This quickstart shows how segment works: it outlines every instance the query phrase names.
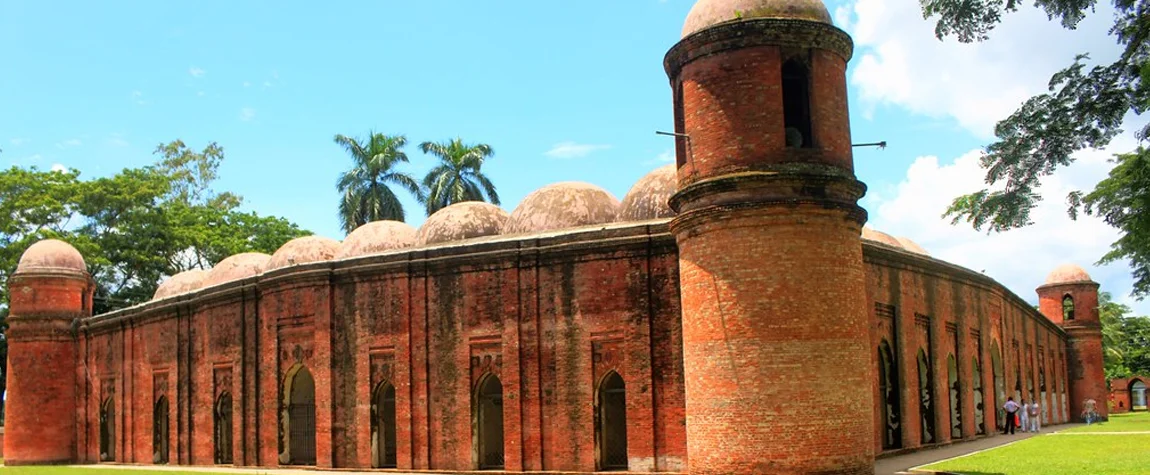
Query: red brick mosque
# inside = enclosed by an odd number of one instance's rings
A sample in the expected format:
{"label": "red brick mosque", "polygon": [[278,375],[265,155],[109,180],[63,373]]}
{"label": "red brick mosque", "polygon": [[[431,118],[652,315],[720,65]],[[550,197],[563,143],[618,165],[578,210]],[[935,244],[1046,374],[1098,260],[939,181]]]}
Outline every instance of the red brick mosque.
{"label": "red brick mosque", "polygon": [[1038,309],[990,277],[932,257],[914,242],[865,228],[866,212],[857,205],[866,188],[854,175],[845,72],[854,46],[819,0],[701,0],[692,8],[680,41],[664,57],[673,97],[678,160],[643,177],[621,200],[593,184],[568,182],[546,186],[528,195],[511,213],[484,203],[460,203],[433,214],[418,230],[400,222],[370,222],[339,242],[317,236],[291,240],[272,255],[248,253],[229,257],[210,270],[173,275],[147,304],[92,316],[93,285],[82,256],[65,242],[46,240],[29,247],[12,279],[5,464],[109,463],[342,468],[423,471],[763,473],[872,474],[876,455],[995,435],[1005,398],[1039,399],[1046,425],[1076,419],[1086,398],[1105,401],[1097,284],[1077,265],[1058,266],[1038,288]]}

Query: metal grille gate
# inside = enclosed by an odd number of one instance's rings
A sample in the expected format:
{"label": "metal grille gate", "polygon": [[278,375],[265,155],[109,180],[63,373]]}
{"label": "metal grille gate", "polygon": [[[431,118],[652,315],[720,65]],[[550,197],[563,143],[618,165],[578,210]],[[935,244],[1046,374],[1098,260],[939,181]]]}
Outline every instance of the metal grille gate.
{"label": "metal grille gate", "polygon": [[315,404],[293,404],[289,407],[291,463],[299,465],[315,465],[316,461],[315,445],[316,441],[315,426]]}

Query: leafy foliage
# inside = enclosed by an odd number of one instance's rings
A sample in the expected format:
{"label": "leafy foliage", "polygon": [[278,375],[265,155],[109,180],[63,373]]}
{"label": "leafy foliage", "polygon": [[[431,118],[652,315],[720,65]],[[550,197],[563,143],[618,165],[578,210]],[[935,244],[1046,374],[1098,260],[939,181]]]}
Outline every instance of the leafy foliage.
{"label": "leafy foliage", "polygon": [[1127,306],[1113,301],[1109,293],[1104,292],[1100,294],[1099,304],[1100,318],[1102,325],[1105,375],[1107,379],[1127,377],[1133,374],[1150,375],[1150,317],[1130,315],[1131,309]]}
{"label": "leafy foliage", "polygon": [[126,169],[113,176],[81,181],[77,169],[63,172],[14,167],[0,172],[0,308],[7,308],[8,295],[7,281],[25,250],[35,242],[49,237],[67,241],[81,252],[96,283],[94,310],[100,313],[149,300],[164,277],[193,268],[207,268],[231,254],[249,251],[272,252],[289,239],[309,234],[286,220],[238,211],[241,197],[228,193],[214,193],[210,187],[224,154],[215,143],[200,152],[190,151],[180,140],[158,147],[159,162],[149,167]]}
{"label": "leafy foliage", "polygon": [[397,185],[407,190],[422,202],[423,194],[415,180],[411,176],[395,170],[399,164],[408,162],[408,157],[401,149],[408,143],[403,135],[391,136],[380,133],[371,132],[365,141],[338,134],[333,140],[343,147],[352,158],[354,166],[338,178],[337,188],[341,195],[339,214],[343,230],[348,233],[366,223],[379,220],[389,220],[404,221],[405,212],[398,198],[388,185]]}
{"label": "leafy foliage", "polygon": [[[955,199],[945,214],[955,223],[965,220],[975,228],[998,232],[1031,225],[1030,212],[1042,198],[1038,190],[1042,178],[1073,162],[1072,154],[1084,148],[1104,148],[1120,133],[1123,120],[1128,113],[1141,114],[1150,106],[1150,10],[1150,0],[1114,0],[1115,22],[1110,32],[1123,52],[1112,64],[1087,66],[1088,55],[1080,53],[1071,65],[1052,76],[1048,92],[1029,99],[1019,109],[995,126],[997,141],[989,145],[981,160],[989,187]],[[1131,172],[1111,179],[1106,190],[1096,189],[1092,206],[1078,194],[1070,195],[1071,215],[1084,203],[1087,214],[1103,213],[1108,222],[1135,238],[1116,245],[1102,262],[1131,258],[1137,281],[1135,295],[1140,298],[1150,293],[1150,264],[1143,255],[1150,251],[1142,234],[1150,237],[1150,222],[1131,220],[1112,221],[1102,205],[1119,195],[1129,196],[1137,194],[1140,182],[1128,179],[1136,174]],[[924,17],[937,17],[936,36],[940,39],[955,35],[961,43],[986,40],[1005,14],[1016,11],[1022,3],[1017,0],[921,0]],[[1035,6],[1044,10],[1050,19],[1059,21],[1064,27],[1073,29],[1095,6],[1094,0],[1036,0]],[[1150,124],[1146,124],[1134,134],[1141,141],[1150,136]],[[1127,167],[1145,166],[1145,160],[1135,160]]]}
{"label": "leafy foliage", "polygon": [[488,177],[481,172],[481,168],[485,161],[493,156],[494,150],[487,144],[464,144],[460,138],[443,142],[424,142],[420,144],[420,150],[439,159],[440,163],[429,171],[422,182],[424,193],[422,201],[429,216],[437,211],[454,203],[470,201],[488,201],[495,205],[501,204],[495,187]]}

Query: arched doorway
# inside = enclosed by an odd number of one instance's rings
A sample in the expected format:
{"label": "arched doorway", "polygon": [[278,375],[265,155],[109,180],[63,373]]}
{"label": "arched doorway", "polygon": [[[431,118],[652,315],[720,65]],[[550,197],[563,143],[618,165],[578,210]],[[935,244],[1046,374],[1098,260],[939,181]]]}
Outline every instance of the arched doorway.
{"label": "arched doorway", "polygon": [[298,365],[285,377],[283,411],[281,416],[282,434],[286,439],[281,446],[280,463],[288,465],[315,465],[316,461],[315,388],[314,379],[306,367]]}
{"label": "arched doorway", "polygon": [[1143,411],[1147,410],[1147,386],[1143,381],[1136,379],[1131,382],[1129,390],[1131,401],[1131,411]]}
{"label": "arched doorway", "polygon": [[898,382],[897,368],[895,364],[891,348],[887,341],[883,340],[879,347],[879,402],[881,409],[884,428],[883,449],[887,450],[901,448],[901,419],[900,388]]}
{"label": "arched doorway", "polygon": [[918,372],[920,399],[920,422],[921,444],[927,444],[935,441],[934,423],[935,419],[934,408],[933,381],[933,377],[929,362],[924,351],[920,349],[917,359],[918,363]]}
{"label": "arched doorway", "polygon": [[153,463],[158,464],[166,464],[169,460],[169,405],[166,396],[161,396],[155,405],[153,416]]}
{"label": "arched doorway", "polygon": [[974,405],[975,426],[977,435],[982,435],[986,433],[985,426],[985,422],[984,407],[985,403],[984,398],[982,376],[982,370],[978,358],[972,358],[972,374]]}
{"label": "arched doorway", "polygon": [[611,371],[600,382],[596,401],[597,409],[595,417],[597,465],[599,470],[628,470],[627,436],[625,383],[618,373]]}
{"label": "arched doorway", "polygon": [[232,402],[232,398],[229,393],[223,391],[218,398],[214,408],[214,425],[215,459],[215,464],[233,464],[233,421],[232,417],[233,411]]}
{"label": "arched doorway", "polygon": [[785,62],[781,69],[785,141],[786,147],[803,148],[810,148],[814,146],[812,136],[810,98],[810,75],[806,66],[800,60],[792,59]]}
{"label": "arched doorway", "polygon": [[115,461],[115,411],[113,397],[108,397],[101,405],[99,416],[100,437],[99,441],[100,449],[100,461]]}
{"label": "arched doorway", "polygon": [[394,386],[385,381],[378,384],[373,394],[371,408],[372,460],[372,468],[395,468],[397,464],[396,407],[396,392]]}
{"label": "arched doorway", "polygon": [[961,388],[956,361],[953,355],[948,355],[948,380],[950,412],[951,439],[958,439],[962,438]]}
{"label": "arched doorway", "polygon": [[503,411],[502,402],[502,386],[498,377],[492,374],[486,374],[480,381],[475,390],[474,407],[474,438],[476,446],[477,467],[482,470],[487,469],[504,469]]}

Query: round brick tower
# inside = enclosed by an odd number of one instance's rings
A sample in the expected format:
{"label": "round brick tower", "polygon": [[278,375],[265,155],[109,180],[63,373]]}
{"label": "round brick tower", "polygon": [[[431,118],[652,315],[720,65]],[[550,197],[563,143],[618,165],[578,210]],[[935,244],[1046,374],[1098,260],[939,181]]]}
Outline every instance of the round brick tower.
{"label": "round brick tower", "polygon": [[789,473],[873,474],[873,373],[860,234],[867,213],[857,205],[866,187],[854,177],[845,73],[854,46],[846,33],[832,25],[828,11],[819,0],[701,0],[691,10],[680,41],[666,54],[665,65],[674,93],[678,188],[670,203],[678,213],[670,226],[678,242],[682,302],[689,474]]}
{"label": "round brick tower", "polygon": [[1108,419],[1108,393],[1104,372],[1101,324],[1099,314],[1098,283],[1094,282],[1085,270],[1076,265],[1068,264],[1059,267],[1049,274],[1045,284],[1037,288],[1040,312],[1063,328],[1069,337],[1066,359],[1070,417],[1076,421],[1083,421],[1082,414],[1084,403],[1088,398],[1096,401],[1095,410],[1103,420]]}
{"label": "round brick tower", "polygon": [[78,405],[76,383],[77,351],[73,326],[76,319],[90,315],[93,286],[82,256],[71,246],[59,240],[44,240],[33,245],[23,254],[15,272],[9,280],[10,308],[8,339],[8,371],[6,405],[6,431],[4,441],[4,464],[10,465],[69,463],[76,461],[76,409]]}

